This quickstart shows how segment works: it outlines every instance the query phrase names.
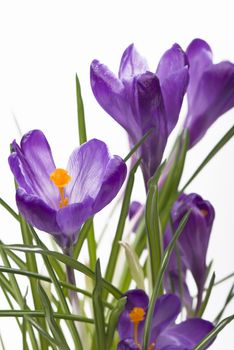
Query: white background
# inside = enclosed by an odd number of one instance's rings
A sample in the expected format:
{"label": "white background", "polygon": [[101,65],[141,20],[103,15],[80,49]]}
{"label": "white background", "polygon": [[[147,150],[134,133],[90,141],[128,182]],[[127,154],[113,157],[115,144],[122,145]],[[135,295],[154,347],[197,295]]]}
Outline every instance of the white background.
{"label": "white background", "polygon": [[[124,157],[128,150],[126,133],[99,107],[92,94],[89,82],[89,66],[92,59],[98,58],[117,73],[119,61],[123,51],[133,41],[141,53],[147,58],[153,72],[160,57],[173,43],[177,42],[185,49],[193,38],[200,37],[208,41],[213,49],[215,62],[225,59],[234,60],[234,37],[233,14],[234,8],[232,0],[212,1],[165,0],[157,1],[100,1],[50,1],[0,0],[0,7],[0,168],[1,172],[0,195],[14,207],[14,183],[7,164],[10,142],[19,136],[13,116],[15,116],[23,133],[36,128],[42,129],[46,134],[53,150],[57,166],[65,167],[69,154],[78,144],[76,120],[75,73],[77,72],[81,81],[87,120],[88,138],[97,137],[107,142],[111,151]],[[195,191],[211,201],[216,209],[216,218],[209,249],[208,260],[214,259],[214,266],[218,279],[233,271],[233,251],[234,243],[233,216],[234,180],[233,151],[234,144],[232,140],[197,178],[189,188],[189,192]],[[189,154],[184,177],[185,181],[212,147],[233,124],[233,110],[217,121],[204,138]],[[0,330],[6,344],[7,350],[20,349],[21,340],[14,320],[5,319],[0,321]],[[7,243],[20,243],[18,226],[12,223],[12,219],[1,208],[0,238]],[[212,320],[218,312],[233,281],[229,281],[215,290],[204,318]],[[233,349],[234,340],[233,335],[234,327],[232,323],[219,336],[212,348],[213,350]],[[144,200],[144,192],[141,181],[133,198]],[[234,313],[233,302],[224,316]],[[102,226],[102,218],[99,214],[96,224]],[[105,247],[112,241],[111,234],[106,240]],[[7,308],[1,296],[0,308]],[[185,104],[183,116],[187,109]]]}

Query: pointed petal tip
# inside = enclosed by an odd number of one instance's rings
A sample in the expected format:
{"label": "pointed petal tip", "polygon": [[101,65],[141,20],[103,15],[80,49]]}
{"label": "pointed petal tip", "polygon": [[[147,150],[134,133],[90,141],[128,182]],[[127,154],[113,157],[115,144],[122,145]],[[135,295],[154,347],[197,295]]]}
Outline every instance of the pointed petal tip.
{"label": "pointed petal tip", "polygon": [[190,44],[189,44],[187,49],[186,52],[188,55],[193,52],[200,51],[204,50],[210,53],[211,57],[212,55],[212,50],[209,44],[204,40],[199,38],[196,38],[192,40]]}

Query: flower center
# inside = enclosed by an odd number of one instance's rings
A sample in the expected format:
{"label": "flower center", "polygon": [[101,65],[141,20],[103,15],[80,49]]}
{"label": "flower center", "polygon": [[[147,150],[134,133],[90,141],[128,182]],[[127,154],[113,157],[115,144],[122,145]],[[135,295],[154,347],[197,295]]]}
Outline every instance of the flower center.
{"label": "flower center", "polygon": [[[134,307],[130,313],[129,314],[130,319],[134,326],[134,333],[133,338],[136,345],[141,349],[141,344],[139,343],[138,336],[138,329],[139,323],[145,319],[145,311],[143,308],[139,307]],[[148,350],[153,350],[155,346],[155,343],[152,343],[148,348]]]}
{"label": "flower center", "polygon": [[71,178],[67,170],[61,168],[57,168],[50,176],[50,180],[57,186],[60,194],[60,200],[59,204],[60,208],[62,208],[68,205],[68,199],[69,198],[65,197],[65,191],[64,189],[67,184],[71,181]]}

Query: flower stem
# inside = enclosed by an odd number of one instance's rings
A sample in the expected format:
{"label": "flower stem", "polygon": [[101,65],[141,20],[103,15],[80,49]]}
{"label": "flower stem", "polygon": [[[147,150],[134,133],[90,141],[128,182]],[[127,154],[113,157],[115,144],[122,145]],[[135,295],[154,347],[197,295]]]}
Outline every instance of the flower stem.
{"label": "flower stem", "polygon": [[[72,313],[76,315],[81,315],[81,311],[80,302],[76,291],[70,290],[69,291],[69,298],[72,308]],[[67,279],[68,283],[72,284],[75,286],[76,286],[76,282],[74,270],[71,266],[67,266],[66,264]],[[81,336],[81,340],[84,328],[83,330],[83,325],[78,322],[75,322],[75,327],[76,325],[77,330]],[[66,248],[68,249],[64,249],[64,253],[69,256],[71,257],[73,256],[72,252],[72,248]]]}

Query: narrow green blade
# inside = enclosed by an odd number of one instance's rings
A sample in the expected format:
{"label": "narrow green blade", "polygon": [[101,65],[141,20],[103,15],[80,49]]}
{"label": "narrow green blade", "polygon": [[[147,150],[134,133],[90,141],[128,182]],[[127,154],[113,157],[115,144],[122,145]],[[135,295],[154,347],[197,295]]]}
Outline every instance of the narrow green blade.
{"label": "narrow green blade", "polygon": [[207,346],[219,333],[222,329],[232,321],[234,320],[234,315],[233,315],[231,316],[230,316],[221,321],[208,335],[199,342],[199,344],[192,350],[203,350],[205,346]]}
{"label": "narrow green blade", "polygon": [[105,324],[104,313],[104,309],[102,301],[102,278],[101,274],[100,261],[98,260],[96,264],[95,274],[96,276],[95,285],[93,293],[93,309],[94,315],[95,329],[96,349],[99,350],[106,350],[106,339]]}

